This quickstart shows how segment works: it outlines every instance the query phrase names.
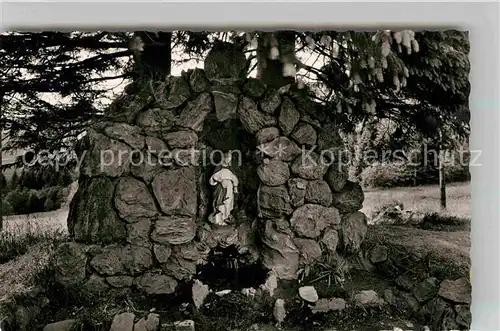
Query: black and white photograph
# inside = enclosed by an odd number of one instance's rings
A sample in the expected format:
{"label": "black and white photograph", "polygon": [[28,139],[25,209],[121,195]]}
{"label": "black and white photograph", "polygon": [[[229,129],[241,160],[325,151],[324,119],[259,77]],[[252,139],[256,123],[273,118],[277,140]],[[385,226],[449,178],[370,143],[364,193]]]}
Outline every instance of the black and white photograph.
{"label": "black and white photograph", "polygon": [[471,330],[471,167],[481,162],[481,152],[469,147],[471,112],[469,106],[470,43],[467,29],[391,28],[380,25],[370,29],[203,29],[111,30],[95,29],[4,31],[0,35],[0,331],[373,331],[436,331]]}

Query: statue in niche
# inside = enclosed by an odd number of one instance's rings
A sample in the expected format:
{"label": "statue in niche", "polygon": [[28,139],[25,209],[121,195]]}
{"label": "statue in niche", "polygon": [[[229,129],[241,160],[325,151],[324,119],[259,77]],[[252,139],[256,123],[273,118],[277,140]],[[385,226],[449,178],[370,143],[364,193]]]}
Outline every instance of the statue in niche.
{"label": "statue in niche", "polygon": [[211,186],[215,186],[213,204],[213,212],[209,216],[209,221],[214,224],[219,225],[227,225],[230,223],[231,213],[233,211],[235,202],[235,196],[238,192],[239,181],[235,174],[230,169],[232,161],[231,153],[226,153],[223,158],[220,166],[217,166],[213,174],[209,179],[209,183]]}

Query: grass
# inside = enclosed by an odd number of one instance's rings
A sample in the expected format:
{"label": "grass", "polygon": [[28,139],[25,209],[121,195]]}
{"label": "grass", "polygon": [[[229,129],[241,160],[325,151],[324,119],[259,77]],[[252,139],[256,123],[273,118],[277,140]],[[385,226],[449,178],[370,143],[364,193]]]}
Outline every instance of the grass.
{"label": "grass", "polygon": [[60,237],[55,233],[38,235],[31,232],[21,234],[3,233],[0,237],[0,247],[3,261],[0,265],[0,323],[7,325],[7,330],[28,330],[33,317],[37,315],[51,301],[43,295],[52,282],[53,276],[53,255],[55,244],[65,236]]}
{"label": "grass", "polygon": [[470,196],[469,183],[449,183],[446,188],[447,198],[447,211],[441,211],[440,204],[440,193],[438,185],[431,185],[415,187],[405,187],[385,189],[364,189],[365,197],[362,212],[366,214],[370,220],[374,212],[383,205],[387,205],[395,201],[403,203],[404,210],[413,210],[428,214],[437,213],[441,215],[452,216],[470,219],[471,215],[470,206]]}
{"label": "grass", "polygon": [[23,223],[13,222],[6,222],[4,231],[0,232],[0,268],[2,268],[2,264],[26,253],[36,245],[42,243],[53,243],[66,239],[66,232],[58,226],[54,226],[52,222],[41,222],[35,219],[33,219]]}
{"label": "grass", "polygon": [[12,215],[4,217],[4,232],[12,232],[19,233],[34,230],[45,232],[52,232],[56,231],[67,232],[67,219],[69,210],[67,206],[57,210],[46,212],[32,214]]}

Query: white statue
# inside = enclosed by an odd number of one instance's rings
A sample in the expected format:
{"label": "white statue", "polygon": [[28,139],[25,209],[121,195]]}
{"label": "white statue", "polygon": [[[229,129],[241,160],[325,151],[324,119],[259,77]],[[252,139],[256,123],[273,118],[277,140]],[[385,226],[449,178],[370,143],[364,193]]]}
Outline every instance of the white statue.
{"label": "white statue", "polygon": [[238,193],[238,187],[239,183],[238,179],[230,169],[232,158],[230,152],[224,155],[221,165],[215,169],[214,174],[210,177],[209,182],[210,185],[215,186],[213,205],[214,209],[213,213],[209,217],[209,221],[217,225],[227,225],[232,211],[234,207],[235,194]]}

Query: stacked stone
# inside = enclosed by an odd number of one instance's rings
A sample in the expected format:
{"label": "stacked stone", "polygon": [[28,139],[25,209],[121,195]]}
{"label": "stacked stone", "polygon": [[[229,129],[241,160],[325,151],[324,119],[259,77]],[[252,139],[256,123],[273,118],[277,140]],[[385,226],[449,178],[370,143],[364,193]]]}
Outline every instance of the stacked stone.
{"label": "stacked stone", "polygon": [[[311,162],[302,163],[302,147],[319,147],[311,157],[318,162],[320,152],[343,150],[340,137],[332,127],[324,127],[309,116],[308,98],[299,97],[296,88],[288,86],[276,91],[270,90],[259,80],[245,78],[246,60],[243,54],[226,45],[222,56],[217,48],[206,57],[205,70],[197,69],[185,72],[179,77],[170,76],[164,81],[127,89],[127,93],[113,105],[121,116],[94,126],[85,137],[87,147],[80,170],[79,188],[70,206],[68,229],[76,242],[61,244],[57,253],[58,278],[62,284],[86,282],[91,288],[100,290],[137,288],[148,294],[166,294],[174,292],[178,282],[192,278],[198,265],[206,262],[209,252],[216,247],[238,246],[240,253],[250,255],[253,262],[261,257],[265,266],[273,270],[282,278],[295,278],[299,265],[309,263],[326,252],[357,250],[366,232],[366,219],[358,210],[362,207],[363,194],[359,185],[347,181],[346,168]],[[213,113],[220,122],[238,117],[246,130],[255,135],[258,146],[256,167],[261,182],[258,192],[259,219],[222,227],[212,226],[205,217],[208,202],[196,151],[200,146],[199,137],[205,118]],[[258,233],[265,247],[258,251],[254,242],[256,220],[262,231]],[[220,60],[228,55],[231,60]]]}
{"label": "stacked stone", "polygon": [[295,279],[300,267],[312,263],[326,253],[335,255],[339,252],[350,252],[358,250],[367,230],[365,215],[360,212],[364,198],[362,190],[358,184],[348,181],[347,165],[342,163],[343,142],[336,128],[329,125],[323,125],[312,119],[307,112],[315,106],[307,98],[286,87],[269,95],[260,101],[259,108],[255,105],[250,113],[262,116],[270,115],[276,119],[274,125],[266,121],[255,121],[247,129],[255,132],[258,143],[258,153],[262,155],[257,171],[261,182],[258,194],[259,215],[261,219],[261,239],[266,248],[261,252],[264,264],[268,268],[274,270],[281,279]]}

